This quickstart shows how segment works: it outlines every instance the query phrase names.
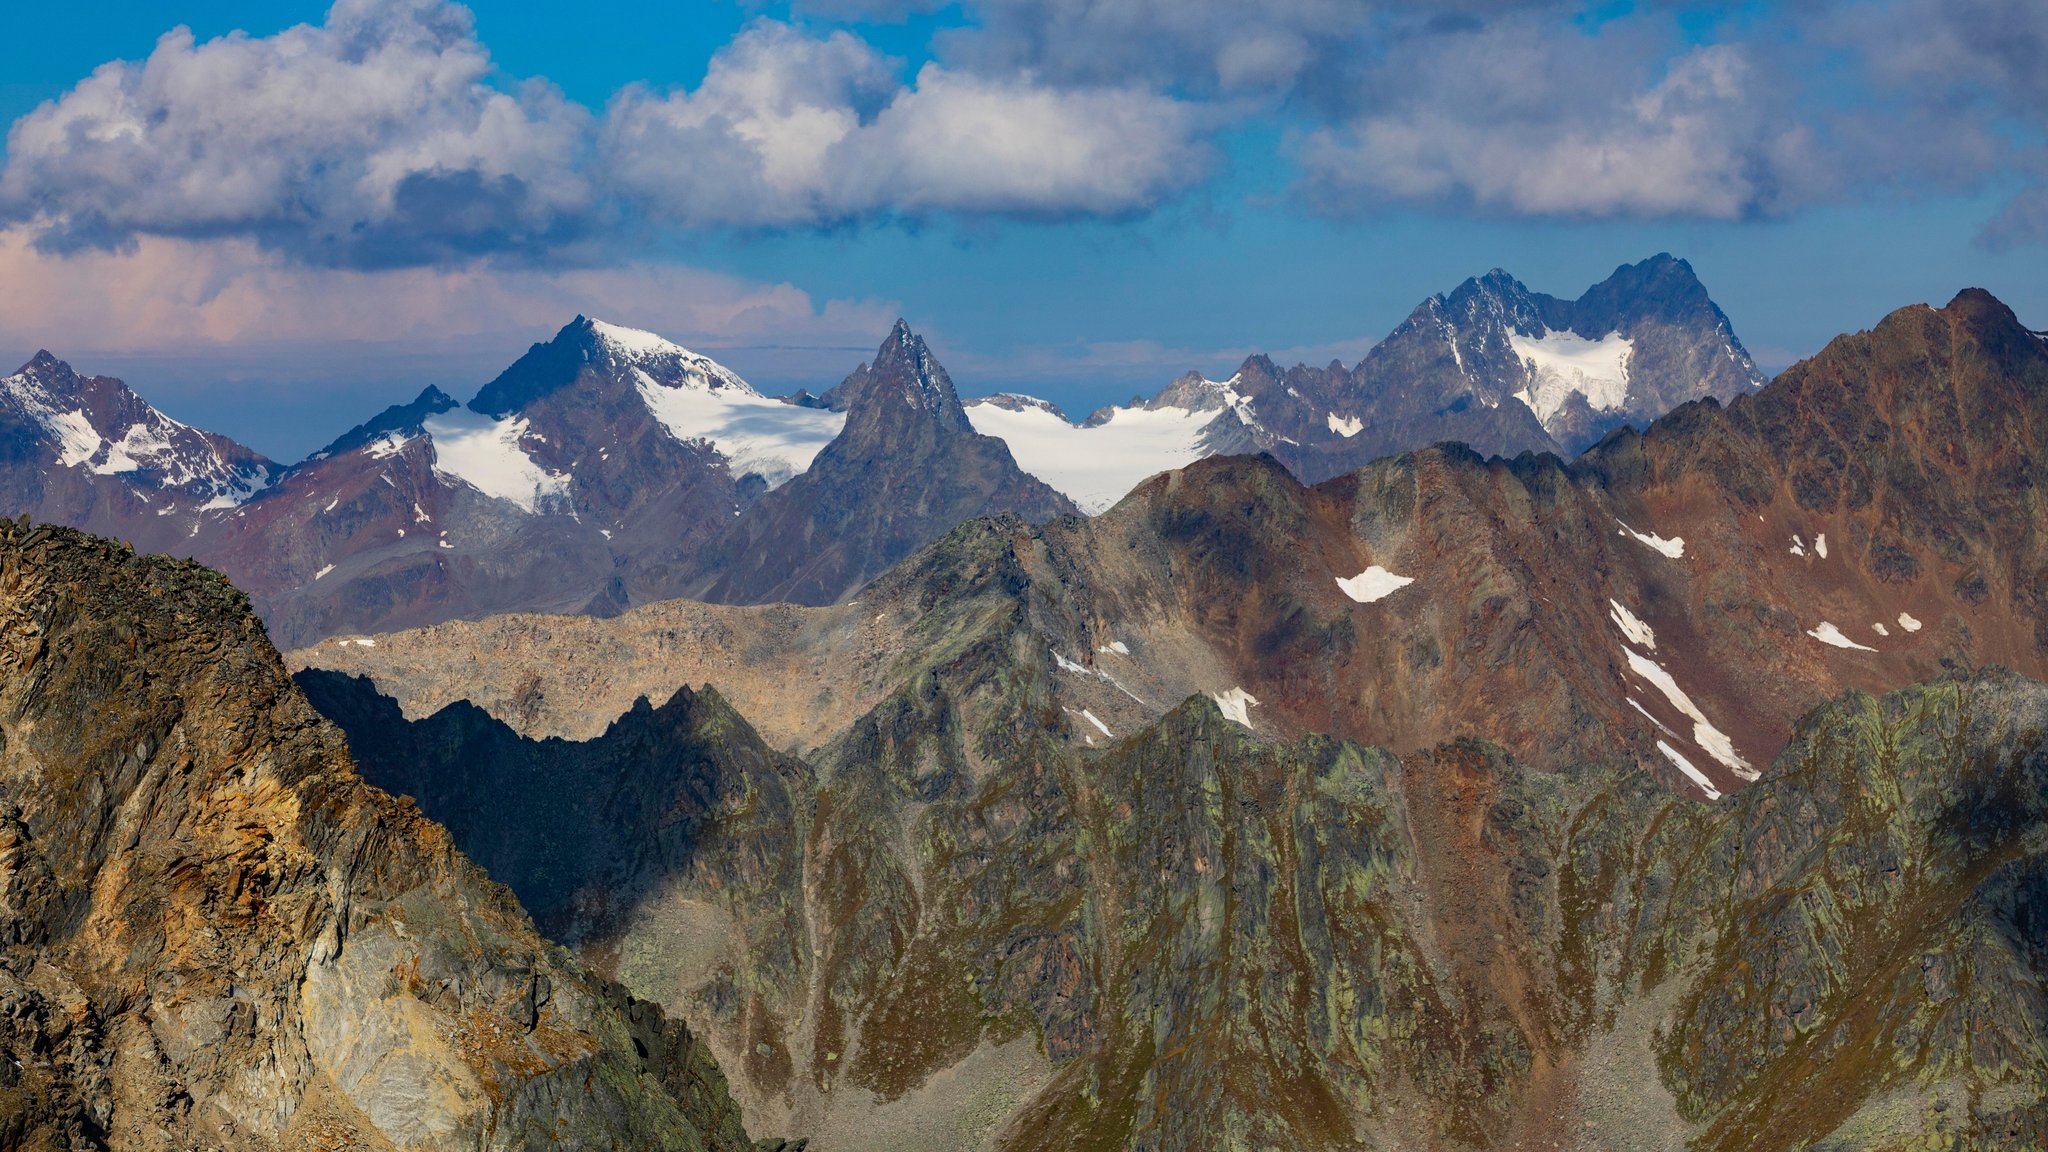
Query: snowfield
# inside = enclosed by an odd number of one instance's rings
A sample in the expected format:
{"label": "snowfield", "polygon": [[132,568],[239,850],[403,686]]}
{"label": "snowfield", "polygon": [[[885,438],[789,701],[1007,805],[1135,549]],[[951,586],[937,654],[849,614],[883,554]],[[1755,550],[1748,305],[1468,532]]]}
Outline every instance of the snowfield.
{"label": "snowfield", "polygon": [[659,382],[644,369],[634,368],[635,386],[652,415],[678,440],[703,440],[727,458],[734,477],[757,473],[774,489],[809,468],[818,453],[838,435],[847,420],[844,413],[787,404],[760,395],[744,383],[718,385],[688,378],[675,386]]}
{"label": "snowfield", "polygon": [[1389,595],[1393,592],[1414,582],[1414,578],[1397,575],[1378,565],[1372,565],[1356,576],[1348,578],[1336,578],[1337,585],[1353,600],[1362,603],[1372,603]]}
{"label": "snowfield", "polygon": [[1572,394],[1581,394],[1595,411],[1611,411],[1623,407],[1627,398],[1632,341],[1614,332],[1593,340],[1569,331],[1557,331],[1535,338],[1511,331],[1509,342],[1530,373],[1529,384],[1515,394],[1547,427]]}
{"label": "snowfield", "polygon": [[1248,709],[1252,706],[1257,706],[1259,702],[1240,686],[1235,686],[1225,692],[1209,694],[1225,717],[1248,729],[1254,728],[1249,718]]}
{"label": "snowfield", "polygon": [[1657,744],[1658,749],[1702,790],[1708,800],[1712,801],[1720,799],[1722,795],[1712,784],[1710,780],[1681,754],[1667,743],[1660,740]]}
{"label": "snowfield", "polygon": [[1731,739],[1712,724],[1662,666],[1624,645],[1623,649],[1631,670],[1639,677],[1658,689],[1669,704],[1694,722],[1693,741],[1698,747],[1744,780],[1754,781],[1759,775],[1735,750]]}
{"label": "snowfield", "polygon": [[1844,634],[1837,626],[1830,622],[1823,621],[1820,625],[1807,631],[1808,635],[1825,644],[1839,648],[1873,652],[1877,649],[1856,642]]}
{"label": "snowfield", "polygon": [[1617,520],[1621,527],[1620,534],[1632,537],[1669,558],[1677,559],[1683,557],[1685,542],[1682,538],[1677,537],[1666,539],[1654,533],[1647,534],[1636,531],[1624,522]]}
{"label": "snowfield", "polygon": [[964,410],[976,432],[1004,440],[1020,468],[1069,497],[1084,513],[1093,516],[1110,508],[1140,482],[1163,471],[1182,468],[1208,455],[1202,436],[1210,424],[1241,403],[1234,392],[1224,390],[1226,408],[1198,409],[1171,407],[1156,409],[1116,408],[1104,423],[1089,427],[1075,425],[1036,403],[1017,410],[980,400],[967,403]]}
{"label": "snowfield", "polygon": [[460,408],[427,418],[423,423],[434,447],[434,471],[445,478],[467,484],[486,494],[512,503],[530,513],[537,512],[541,503],[566,494],[570,478],[565,474],[547,472],[519,445],[529,422],[524,418],[495,419]]}

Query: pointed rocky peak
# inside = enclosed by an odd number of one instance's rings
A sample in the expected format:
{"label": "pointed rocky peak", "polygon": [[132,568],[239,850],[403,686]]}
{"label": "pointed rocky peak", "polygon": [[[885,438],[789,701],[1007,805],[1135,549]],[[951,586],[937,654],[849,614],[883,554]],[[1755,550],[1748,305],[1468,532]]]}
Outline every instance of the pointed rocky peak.
{"label": "pointed rocky peak", "polygon": [[730,389],[749,396],[758,394],[740,377],[715,361],[654,333],[579,315],[546,343],[532,345],[527,353],[482,389],[469,406],[473,411],[499,418],[521,411],[536,401],[579,383],[611,396],[625,389],[655,387],[720,391]]}
{"label": "pointed rocky peak", "polygon": [[421,434],[427,418],[459,408],[460,404],[451,396],[435,386],[429,386],[408,404],[390,406],[369,420],[352,428],[313,456],[317,460],[360,448],[374,441],[393,436],[408,437]]}
{"label": "pointed rocky peak", "polygon": [[526,353],[482,388],[469,404],[470,409],[484,415],[502,417],[516,412],[535,401],[573,384],[592,358],[600,340],[591,321],[580,315],[547,342],[533,344]]}
{"label": "pointed rocky peak", "polygon": [[851,436],[879,429],[899,429],[909,424],[928,425],[940,431],[970,435],[974,432],[948,374],[920,338],[899,318],[871,363],[861,366],[826,397],[848,413],[847,434]]}

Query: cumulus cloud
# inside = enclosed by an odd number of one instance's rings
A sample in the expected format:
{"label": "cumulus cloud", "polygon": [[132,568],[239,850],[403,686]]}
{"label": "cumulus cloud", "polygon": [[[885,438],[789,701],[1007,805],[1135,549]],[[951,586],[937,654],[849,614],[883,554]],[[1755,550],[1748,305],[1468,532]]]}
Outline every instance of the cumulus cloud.
{"label": "cumulus cloud", "polygon": [[1686,50],[1655,75],[1649,74],[1650,51],[1624,33],[1561,32],[1512,19],[1444,36],[1403,56],[1393,88],[1400,96],[1369,106],[1347,122],[1314,130],[1297,147],[1306,191],[1323,210],[1346,213],[1390,199],[1469,205],[1500,214],[1738,218],[1794,207],[1820,190],[1830,178],[1814,132],[1782,114],[1782,90],[1734,45],[1713,45]]}
{"label": "cumulus cloud", "polygon": [[948,7],[933,0],[797,0],[793,22],[758,19],[716,53],[698,84],[669,90],[627,87],[596,112],[567,100],[544,80],[518,81],[497,73],[465,9],[446,0],[338,0],[322,24],[200,42],[186,29],[169,32],[143,62],[112,62],[13,125],[0,181],[0,223],[29,229],[45,251],[123,250],[146,238],[241,238],[305,264],[355,268],[616,262],[665,229],[764,230],[983,217],[1034,220],[1141,216],[1200,186],[1218,169],[1222,132],[1288,140],[1281,155],[1303,200],[1328,215],[1370,214],[1400,204],[1501,215],[1735,219],[1783,214],[1819,200],[1861,193],[1976,188],[2001,179],[2020,193],[1986,230],[1987,243],[2022,243],[2041,236],[2048,130],[2048,7],[2035,0],[1816,0],[1776,10],[1674,2],[1590,9],[1574,0],[1270,0],[1251,12],[1241,0],[963,0],[965,20],[937,31],[917,66],[887,57],[835,20],[895,20]]}
{"label": "cumulus cloud", "polygon": [[587,143],[589,113],[538,81],[504,92],[487,83],[491,67],[465,9],[436,0],[339,0],[323,25],[301,25],[267,38],[237,34],[201,43],[184,27],[167,33],[142,63],[109,62],[63,96],[18,120],[8,135],[7,167],[0,175],[0,205],[14,220],[31,222],[44,246],[57,249],[120,247],[143,235],[195,237],[242,234],[316,262],[371,265],[416,263],[490,251],[561,246],[587,227],[596,196],[579,157]]}
{"label": "cumulus cloud", "polygon": [[1028,74],[990,77],[925,64],[910,85],[895,82],[896,64],[844,31],[819,38],[778,22],[753,25],[714,58],[704,82],[694,90],[657,94],[639,88],[625,92],[609,107],[601,152],[622,193],[665,218],[689,226],[823,226],[886,215],[979,214],[1040,218],[1141,213],[1200,178],[1208,156],[1191,107],[1161,94],[1131,88],[1047,86]]}

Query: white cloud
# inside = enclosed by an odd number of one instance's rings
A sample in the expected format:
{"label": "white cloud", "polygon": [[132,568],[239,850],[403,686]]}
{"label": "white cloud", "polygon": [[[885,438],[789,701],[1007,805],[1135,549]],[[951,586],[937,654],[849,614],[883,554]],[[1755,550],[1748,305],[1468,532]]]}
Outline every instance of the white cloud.
{"label": "white cloud", "polygon": [[266,38],[235,34],[201,43],[182,26],[164,35],[145,61],[106,63],[66,94],[21,118],[10,131],[0,202],[16,220],[32,220],[47,246],[118,247],[141,235],[187,236],[246,235],[320,263],[395,264],[565,242],[584,226],[595,196],[579,159],[588,137],[589,114],[540,82],[503,92],[489,84],[490,62],[463,8],[437,0],[339,0],[323,25],[300,25]]}
{"label": "white cloud", "polygon": [[890,215],[981,214],[1036,218],[1123,214],[1147,210],[1201,177],[1207,156],[1192,108],[1155,92],[1113,87],[1054,88],[1023,75],[988,77],[926,64],[908,86],[894,81],[895,64],[844,31],[817,38],[784,24],[761,20],[719,53],[698,89],[659,95],[636,89],[623,93],[608,110],[603,154],[623,193],[666,219],[690,226],[823,226]]}
{"label": "white cloud", "polygon": [[1717,45],[1693,49],[1673,60],[1663,74],[1644,84],[1639,48],[1626,38],[1546,31],[1505,21],[1445,40],[1428,57],[1406,63],[1407,93],[1393,104],[1369,108],[1347,124],[1314,130],[1299,145],[1305,188],[1323,209],[1341,212],[1386,199],[1468,204],[1492,212],[1529,215],[1742,217],[1779,211],[1810,196],[1824,180],[1817,143],[1806,128],[1777,114],[1781,94],[1738,47]]}

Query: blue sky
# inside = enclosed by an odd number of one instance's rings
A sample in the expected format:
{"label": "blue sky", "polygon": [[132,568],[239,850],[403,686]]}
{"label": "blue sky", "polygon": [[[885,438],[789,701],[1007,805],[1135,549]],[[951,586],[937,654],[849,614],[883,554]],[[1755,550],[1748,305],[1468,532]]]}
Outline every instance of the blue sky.
{"label": "blue sky", "polygon": [[821,0],[805,5],[344,0],[344,4],[82,2],[15,13],[0,53],[0,117],[12,124],[0,189],[0,355],[47,347],[86,370],[120,374],[172,413],[288,459],[429,382],[463,395],[578,311],[654,328],[719,357],[770,390],[828,386],[874,347],[899,312],[927,335],[965,392],[1028,389],[1077,410],[1154,389],[1186,367],[1224,373],[1248,351],[1349,363],[1424,297],[1497,265],[1539,290],[1572,296],[1619,264],[1666,250],[1689,258],[1761,363],[1774,370],[1896,307],[1983,285],[2048,327],[2048,6],[2025,0],[1576,5],[1545,0],[998,0],[944,6],[910,0]]}

